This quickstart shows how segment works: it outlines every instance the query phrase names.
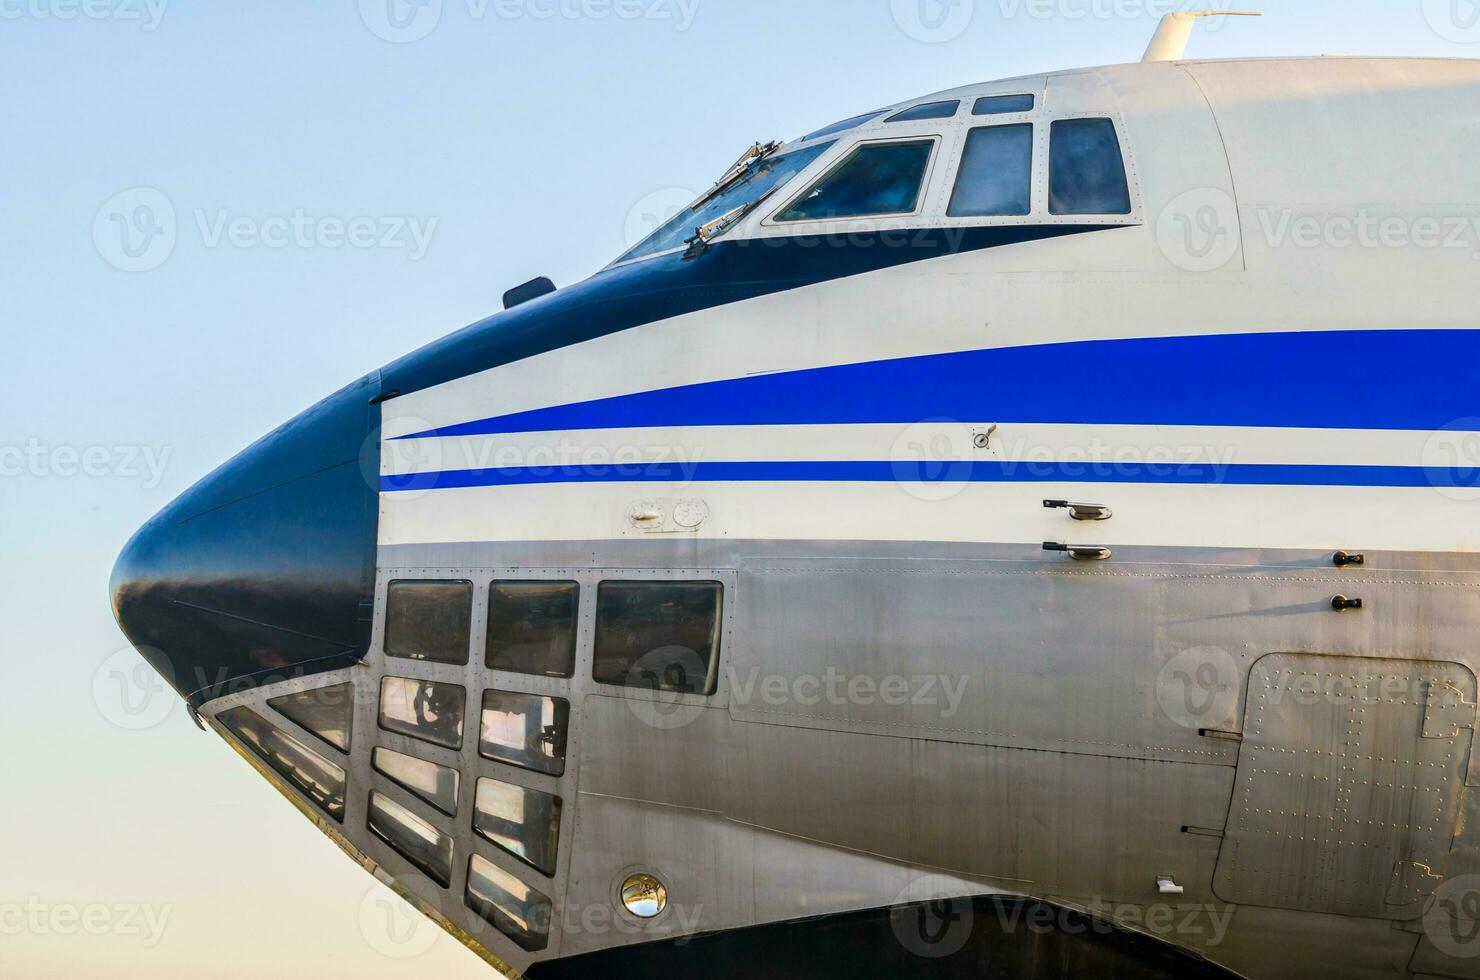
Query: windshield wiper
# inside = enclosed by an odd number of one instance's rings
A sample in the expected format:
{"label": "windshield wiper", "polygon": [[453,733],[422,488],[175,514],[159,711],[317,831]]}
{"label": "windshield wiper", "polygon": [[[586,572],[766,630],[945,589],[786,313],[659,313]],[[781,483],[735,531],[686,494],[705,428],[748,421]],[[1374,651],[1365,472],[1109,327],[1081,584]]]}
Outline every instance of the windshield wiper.
{"label": "windshield wiper", "polygon": [[697,258],[705,252],[712,240],[728,231],[773,196],[775,188],[751,203],[742,205],[719,217],[697,228],[695,236],[687,240],[688,249],[684,256],[685,261]]}
{"label": "windshield wiper", "polygon": [[776,140],[766,144],[756,143],[743,154],[710,190],[691,206],[691,210],[697,210],[726,191],[749,172],[751,168],[779,150],[784,145]]}

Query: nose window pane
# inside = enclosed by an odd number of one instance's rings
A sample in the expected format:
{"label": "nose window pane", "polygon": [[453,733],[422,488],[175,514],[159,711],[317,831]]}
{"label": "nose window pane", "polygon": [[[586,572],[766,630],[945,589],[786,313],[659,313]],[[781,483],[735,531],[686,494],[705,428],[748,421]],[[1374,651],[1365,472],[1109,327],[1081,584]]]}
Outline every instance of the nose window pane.
{"label": "nose window pane", "polygon": [[933,140],[866,145],[861,147],[816,183],[778,217],[778,221],[801,221],[914,213],[918,206],[924,178],[933,150]]}
{"label": "nose window pane", "polygon": [[395,677],[385,677],[381,683],[380,726],[388,731],[453,749],[460,749],[463,739],[466,693],[462,686]]}
{"label": "nose window pane", "polygon": [[974,128],[969,135],[948,214],[953,217],[984,216],[1020,216],[1029,214],[1031,202],[1031,175],[1033,148],[1033,129],[1031,125]]}
{"label": "nose window pane", "polygon": [[351,746],[354,712],[354,687],[351,682],[269,700],[269,706],[300,726],[342,752],[349,753]]}
{"label": "nose window pane", "polygon": [[266,721],[263,717],[250,709],[241,707],[223,713],[217,718],[244,743],[282,777],[301,791],[336,820],[343,822],[345,807],[346,775],[344,770]]}
{"label": "nose window pane", "polygon": [[712,694],[717,690],[719,634],[722,598],[722,584],[714,582],[604,582],[599,586],[593,679],[605,684],[681,693]]}
{"label": "nose window pane", "polygon": [[943,101],[916,106],[898,113],[888,118],[886,123],[943,119],[954,117],[960,108],[960,101]]}
{"label": "nose window pane", "polygon": [[459,665],[468,663],[472,613],[473,587],[472,582],[423,582],[400,581],[389,584],[385,634],[385,652],[392,657]]}
{"label": "nose window pane", "polygon": [[494,582],[490,588],[486,664],[491,669],[556,678],[573,677],[576,648],[576,620],[580,587],[575,582]]}
{"label": "nose window pane", "polygon": [[562,699],[498,691],[486,691],[484,697],[479,753],[489,759],[556,776],[564,774],[570,703]]}
{"label": "nose window pane", "polygon": [[383,840],[410,862],[435,880],[445,888],[450,884],[453,855],[453,841],[429,823],[381,793],[371,792],[369,802],[368,827],[375,835]]}
{"label": "nose window pane", "polygon": [[457,770],[442,766],[378,746],[372,755],[373,767],[380,773],[423,800],[450,816],[457,816],[460,774]]}
{"label": "nose window pane", "polygon": [[480,779],[477,788],[474,828],[483,837],[528,864],[548,877],[554,877],[556,868],[562,800],[557,796],[491,779]]}
{"label": "nose window pane", "polygon": [[1023,95],[988,96],[977,100],[974,107],[973,114],[978,116],[1026,112],[1032,111],[1035,106],[1035,96],[1029,94]]}
{"label": "nose window pane", "polygon": [[502,933],[527,951],[537,952],[546,948],[552,909],[550,899],[526,885],[516,877],[475,854],[470,860],[466,893],[466,904]]}
{"label": "nose window pane", "polygon": [[1052,124],[1050,155],[1050,212],[1056,215],[1129,214],[1132,210],[1123,158],[1113,122],[1106,118],[1059,120]]}

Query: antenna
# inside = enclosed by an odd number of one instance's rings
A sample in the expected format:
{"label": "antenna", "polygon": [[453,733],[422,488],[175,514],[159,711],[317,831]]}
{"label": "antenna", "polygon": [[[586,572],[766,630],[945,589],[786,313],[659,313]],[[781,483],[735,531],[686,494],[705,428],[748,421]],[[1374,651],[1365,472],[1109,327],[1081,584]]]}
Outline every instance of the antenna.
{"label": "antenna", "polygon": [[1196,19],[1220,16],[1263,16],[1262,12],[1212,10],[1208,11],[1170,13],[1164,16],[1143,58],[1143,62],[1161,62],[1181,60],[1185,53]]}

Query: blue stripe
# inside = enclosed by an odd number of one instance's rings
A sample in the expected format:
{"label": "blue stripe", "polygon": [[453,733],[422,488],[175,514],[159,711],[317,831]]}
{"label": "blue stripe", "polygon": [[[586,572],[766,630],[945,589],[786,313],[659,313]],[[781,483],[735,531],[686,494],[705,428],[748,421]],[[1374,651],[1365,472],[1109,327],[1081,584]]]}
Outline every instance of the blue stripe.
{"label": "blue stripe", "polygon": [[1394,466],[1243,464],[1158,464],[999,462],[925,463],[878,461],[805,461],[797,462],[719,462],[470,470],[381,477],[382,492],[589,483],[783,483],[806,482],[940,484],[977,483],[1099,483],[1250,486],[1307,486],[1444,488],[1480,486],[1480,471]]}
{"label": "blue stripe", "polygon": [[815,369],[684,386],[489,418],[403,437],[416,438],[639,427],[853,424],[905,424],[934,419],[1005,423],[1283,427],[1392,430],[1480,429],[1480,334],[1480,330],[1375,330],[1241,334],[1082,342],[972,351]]}

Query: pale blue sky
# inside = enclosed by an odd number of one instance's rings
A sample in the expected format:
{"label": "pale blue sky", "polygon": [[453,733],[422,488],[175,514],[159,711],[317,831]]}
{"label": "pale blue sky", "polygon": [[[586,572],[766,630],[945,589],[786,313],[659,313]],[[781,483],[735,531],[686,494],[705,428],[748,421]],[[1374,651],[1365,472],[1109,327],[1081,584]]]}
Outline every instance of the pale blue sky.
{"label": "pale blue sky", "polygon": [[[213,737],[199,734],[170,700],[121,706],[116,671],[136,665],[108,612],[106,585],[113,558],[134,528],[220,461],[342,383],[496,309],[503,290],[541,273],[567,285],[619,254],[635,230],[712,181],[752,140],[792,137],[838,118],[959,84],[1057,68],[1137,60],[1167,0],[959,0],[733,0],[446,0],[398,31],[386,17],[386,0],[0,0],[0,76],[6,93],[0,159],[0,326],[5,340],[0,406],[0,578],[9,692],[0,720],[6,805],[0,808],[0,976],[61,977],[104,965],[110,977],[404,977],[369,878],[344,858]],[[1342,53],[1480,56],[1480,11],[1467,0],[1248,0],[1271,15],[1196,35],[1193,56]],[[130,257],[114,213],[129,221],[146,202],[175,215],[175,237]],[[415,970],[483,977],[483,965],[445,938],[414,960]],[[95,936],[67,917],[94,904]],[[155,944],[145,911],[164,927]]]}

